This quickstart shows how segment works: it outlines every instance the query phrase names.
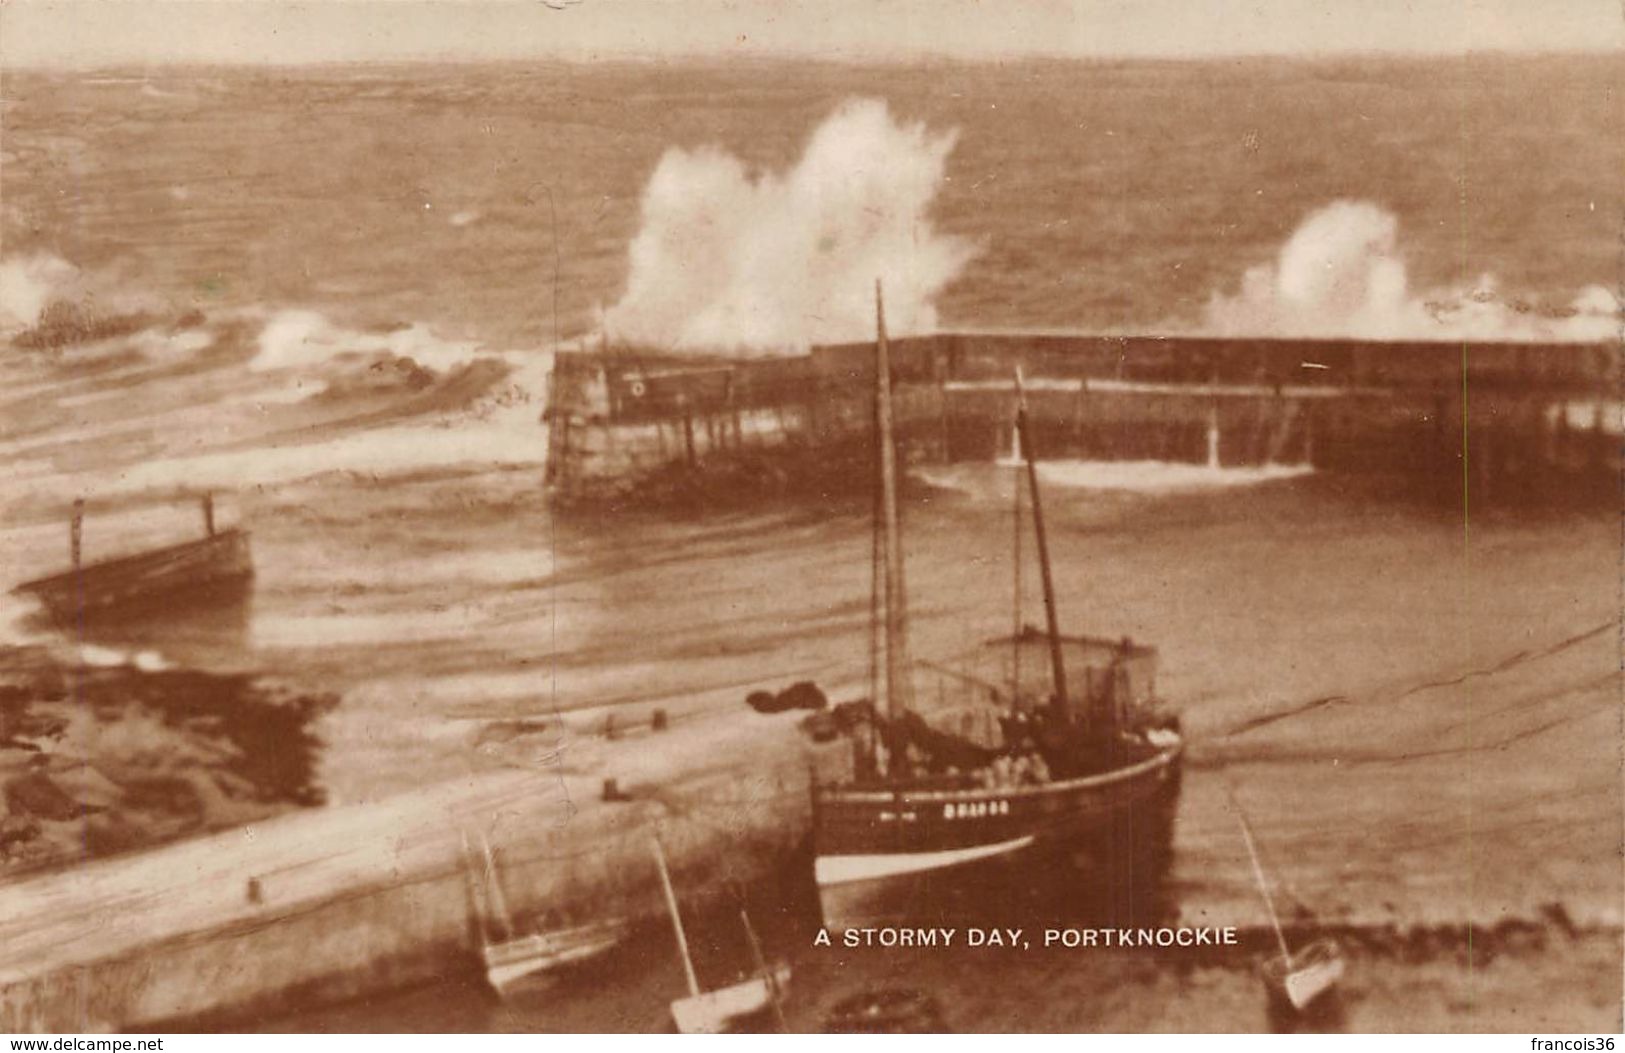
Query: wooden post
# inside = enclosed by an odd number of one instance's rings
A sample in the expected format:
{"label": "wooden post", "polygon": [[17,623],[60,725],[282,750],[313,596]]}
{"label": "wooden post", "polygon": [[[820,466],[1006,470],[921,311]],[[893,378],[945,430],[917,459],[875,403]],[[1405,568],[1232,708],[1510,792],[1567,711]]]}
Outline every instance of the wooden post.
{"label": "wooden post", "polygon": [[202,507],[206,536],[211,537],[215,536],[216,532],[212,492],[206,492],[202,498]]}
{"label": "wooden post", "polygon": [[70,546],[71,564],[74,569],[78,569],[81,565],[82,543],[82,525],[85,500],[80,498],[74,501],[70,527]]}

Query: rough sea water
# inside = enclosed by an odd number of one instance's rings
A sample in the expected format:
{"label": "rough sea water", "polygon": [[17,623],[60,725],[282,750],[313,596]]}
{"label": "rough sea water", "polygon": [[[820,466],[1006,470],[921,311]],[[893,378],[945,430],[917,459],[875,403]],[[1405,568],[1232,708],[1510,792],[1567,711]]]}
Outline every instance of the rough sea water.
{"label": "rough sea water", "polygon": [[[865,508],[806,501],[695,518],[555,516],[541,488],[547,429],[539,422],[551,350],[598,332],[697,350],[773,353],[870,334],[873,279],[885,280],[893,332],[962,328],[1589,340],[1618,338],[1621,60],[1605,58],[942,64],[911,68],[683,63],[5,73],[0,167],[0,587],[66,566],[68,504],[85,496],[90,560],[196,536],[195,491],[213,489],[221,520],[252,529],[257,582],[248,624],[87,642],[53,633],[7,596],[5,638],[221,671],[266,671],[341,700],[319,723],[321,787],[331,803],[360,801],[492,764],[483,736],[497,722],[607,707],[736,706],[749,689],[805,678],[857,690],[865,672],[869,534]],[[1619,925],[1618,509],[1476,512],[1284,470],[1236,476],[1192,466],[1065,465],[1045,475],[1065,628],[1158,642],[1164,694],[1184,706],[1194,750],[1181,821],[1179,878],[1194,901],[1252,893],[1203,887],[1245,866],[1222,786],[1231,785],[1291,871],[1288,892],[1320,919],[1450,926],[1509,917]],[[1011,626],[1009,468],[963,465],[906,510],[917,655],[948,655]],[[1619,958],[1579,968],[1592,945],[1536,982],[1487,970],[1466,997],[1441,965],[1440,999],[1396,1026],[1442,1029],[1618,1021]],[[425,1020],[363,1005],[331,1027],[658,1027],[660,999],[632,991],[571,1016],[495,1010],[470,994]],[[1142,999],[1007,1026],[1260,1027],[1252,1001],[1213,994],[1209,1015],[1144,1017]],[[1056,959],[1032,959],[1009,973],[1013,985],[1082,984]],[[840,986],[826,961],[808,964],[822,992]]]}

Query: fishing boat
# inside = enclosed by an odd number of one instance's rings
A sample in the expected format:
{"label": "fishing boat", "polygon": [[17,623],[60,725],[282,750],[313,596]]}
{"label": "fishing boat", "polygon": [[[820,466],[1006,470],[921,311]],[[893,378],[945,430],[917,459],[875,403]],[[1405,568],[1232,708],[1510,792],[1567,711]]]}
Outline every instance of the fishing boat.
{"label": "fishing boat", "polygon": [[[877,282],[874,405],[877,471],[870,662],[874,720],[853,734],[853,776],[814,787],[814,874],[826,925],[849,926],[928,917],[938,893],[963,888],[995,895],[987,881],[1020,869],[1017,856],[1049,850],[1115,864],[1109,884],[1118,891],[1144,890],[1166,854],[1180,782],[1183,743],[1177,724],[1155,693],[1156,650],[1131,640],[1062,635],[1049,558],[1033,438],[1018,372],[1015,426],[1021,457],[1017,487],[1017,632],[989,644],[1007,657],[1011,673],[1007,687],[977,675],[953,674],[956,689],[970,698],[947,723],[916,703],[916,665],[910,660],[905,576],[898,507],[899,473],[883,298]],[[1019,579],[1022,481],[1029,495],[1047,629],[1028,629],[1021,621]],[[962,732],[981,727],[978,738]]]}
{"label": "fishing boat", "polygon": [[610,920],[539,932],[517,932],[510,915],[488,841],[481,837],[481,869],[476,872],[465,833],[464,847],[482,961],[489,986],[500,996],[506,997],[526,982],[564,966],[603,954],[619,943],[629,927],[625,921]]}
{"label": "fishing boat", "polygon": [[1302,1012],[1329,994],[1343,975],[1345,967],[1341,950],[1335,940],[1323,938],[1312,941],[1294,953],[1287,942],[1260,859],[1250,824],[1233,791],[1229,790],[1230,799],[1239,823],[1258,889],[1263,900],[1276,938],[1279,954],[1268,958],[1259,966],[1270,1000],[1277,1005],[1289,1005],[1293,1010]]}
{"label": "fishing boat", "polygon": [[782,962],[768,966],[747,915],[742,909],[741,916],[757,968],[757,975],[725,987],[703,991],[699,985],[680,912],[661,845],[657,838],[654,842],[655,856],[689,990],[689,996],[671,1002],[670,1009],[676,1029],[682,1034],[714,1034],[726,1032],[739,1020],[773,1009],[781,1030],[785,1030],[782,1003],[783,992],[790,979],[790,967]]}
{"label": "fishing boat", "polygon": [[70,527],[70,570],[20,584],[12,591],[36,598],[56,623],[69,625],[186,605],[211,605],[241,601],[246,595],[254,574],[247,531],[237,528],[216,530],[212,495],[202,497],[205,535],[200,539],[93,563],[82,562],[83,500],[75,501]]}

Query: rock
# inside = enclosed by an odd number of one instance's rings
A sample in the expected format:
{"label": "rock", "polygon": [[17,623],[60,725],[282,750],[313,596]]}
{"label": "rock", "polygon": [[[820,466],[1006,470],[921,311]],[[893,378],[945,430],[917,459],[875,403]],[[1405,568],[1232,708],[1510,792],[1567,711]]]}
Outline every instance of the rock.
{"label": "rock", "polygon": [[9,849],[12,845],[29,841],[35,838],[39,832],[38,822],[26,815],[9,815],[0,819],[0,849]]}
{"label": "rock", "polygon": [[776,701],[781,709],[804,709],[816,711],[825,710],[828,706],[827,696],[811,681],[802,681],[794,684],[778,694]]}
{"label": "rock", "polygon": [[828,705],[827,696],[811,681],[800,681],[775,694],[760,690],[752,692],[747,696],[747,704],[759,713],[776,713],[796,709],[819,711],[826,709]]}
{"label": "rock", "polygon": [[11,812],[50,820],[65,821],[79,817],[86,809],[68,795],[42,770],[36,770],[8,781],[4,788],[4,797]]}

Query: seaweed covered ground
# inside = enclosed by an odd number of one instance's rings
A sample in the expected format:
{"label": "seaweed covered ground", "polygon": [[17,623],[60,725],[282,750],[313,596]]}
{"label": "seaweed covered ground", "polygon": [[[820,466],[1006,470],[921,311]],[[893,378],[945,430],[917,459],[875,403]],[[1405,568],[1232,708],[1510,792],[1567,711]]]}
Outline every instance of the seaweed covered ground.
{"label": "seaweed covered ground", "polygon": [[315,776],[319,745],[311,722],[337,702],[332,696],[301,693],[251,675],[165,668],[154,656],[134,657],[90,647],[72,656],[45,646],[0,647],[0,875],[65,864],[155,845],[323,801]]}

